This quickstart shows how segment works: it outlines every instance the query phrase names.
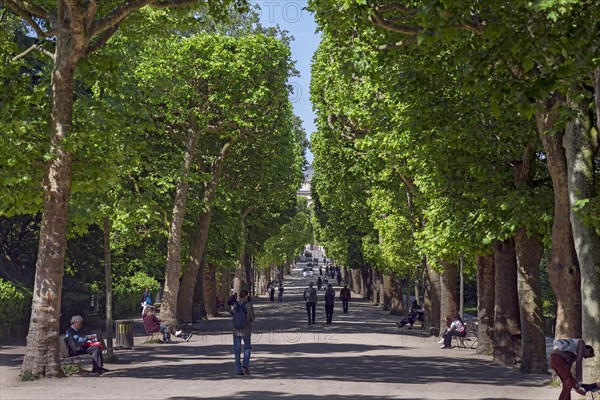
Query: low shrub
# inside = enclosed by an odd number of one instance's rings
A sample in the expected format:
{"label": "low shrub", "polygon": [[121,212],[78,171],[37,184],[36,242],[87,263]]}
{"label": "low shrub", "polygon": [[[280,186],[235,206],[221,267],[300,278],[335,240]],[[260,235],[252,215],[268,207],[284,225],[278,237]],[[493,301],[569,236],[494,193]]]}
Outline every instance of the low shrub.
{"label": "low shrub", "polygon": [[31,311],[32,292],[28,289],[0,278],[0,328],[0,337],[7,337],[11,332],[19,327],[26,327],[29,322]]}
{"label": "low shrub", "polygon": [[113,296],[114,300],[113,309],[115,318],[126,318],[140,311],[140,304],[141,296],[145,289],[149,288],[151,292],[157,292],[160,288],[160,283],[154,278],[139,270],[132,276],[122,278],[113,284]]}

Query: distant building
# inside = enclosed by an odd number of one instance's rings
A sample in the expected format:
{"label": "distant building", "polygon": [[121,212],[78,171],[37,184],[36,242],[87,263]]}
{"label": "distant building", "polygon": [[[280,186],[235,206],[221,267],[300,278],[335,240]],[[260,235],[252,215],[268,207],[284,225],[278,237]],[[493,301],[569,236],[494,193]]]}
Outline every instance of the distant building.
{"label": "distant building", "polygon": [[304,180],[300,188],[297,193],[298,196],[306,197],[308,201],[308,206],[310,207],[312,206],[311,191],[311,182],[313,174],[313,170],[312,166],[309,166],[307,170],[304,174]]}

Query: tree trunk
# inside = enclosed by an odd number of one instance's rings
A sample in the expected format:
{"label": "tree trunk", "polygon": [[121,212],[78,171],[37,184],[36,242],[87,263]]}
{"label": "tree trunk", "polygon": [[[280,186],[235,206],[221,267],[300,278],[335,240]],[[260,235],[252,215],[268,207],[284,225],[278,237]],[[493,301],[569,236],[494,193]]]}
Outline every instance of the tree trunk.
{"label": "tree trunk", "polygon": [[204,289],[204,302],[206,306],[207,317],[216,317],[218,314],[216,298],[217,294],[216,275],[216,267],[213,263],[208,263],[205,270]]}
{"label": "tree trunk", "polygon": [[550,281],[557,301],[557,319],[555,337],[581,338],[581,305],[580,270],[574,243],[570,215],[570,206],[568,193],[567,164],[564,148],[562,146],[564,132],[548,133],[558,118],[558,111],[554,111],[553,105],[547,103],[546,108],[547,112],[536,114],[537,129],[546,153],[548,170],[552,179],[554,194],[554,213],[552,235],[552,245],[548,268]]}
{"label": "tree trunk", "polygon": [[384,273],[382,277],[382,286],[383,308],[385,310],[389,310],[394,315],[394,309],[393,305],[394,303],[393,278],[390,274]]}
{"label": "tree trunk", "polygon": [[461,253],[459,265],[459,314],[463,319],[464,317],[464,257]]}
{"label": "tree trunk", "polygon": [[192,304],[198,306],[197,318],[192,318],[192,322],[196,322],[207,319],[207,315],[204,290],[205,288],[204,282],[205,278],[206,264],[204,259],[203,259],[198,270],[198,273],[194,290],[193,299]]}
{"label": "tree trunk", "polygon": [[404,305],[405,306],[404,311],[410,310],[409,309],[411,305],[410,296],[411,276],[409,272],[407,272],[405,276],[404,286],[406,289]]}
{"label": "tree trunk", "polygon": [[431,327],[440,329],[441,311],[440,303],[441,281],[440,275],[429,265],[426,264],[426,272],[424,286],[424,302],[426,323]]}
{"label": "tree trunk", "polygon": [[495,272],[494,257],[491,253],[490,255],[478,256],[477,261],[478,265],[477,270],[477,283],[478,315],[478,344],[476,353],[490,355],[493,351],[494,325],[495,289]]}
{"label": "tree trunk", "polygon": [[47,164],[43,182],[44,198],[32,302],[32,309],[27,340],[27,347],[22,367],[22,372],[27,372],[37,377],[59,377],[64,375],[60,365],[59,326],[64,268],[64,260],[67,243],[68,207],[71,191],[72,163],[71,157],[64,148],[64,142],[72,125],[74,74],[76,66],[84,54],[84,48],[77,48],[81,45],[72,35],[70,29],[58,30],[56,38],[56,49],[51,81],[52,99],[51,122],[51,157]]}
{"label": "tree trunk", "polygon": [[520,369],[522,373],[547,373],[548,369],[544,328],[540,274],[540,263],[544,250],[543,246],[539,239],[533,235],[529,236],[525,228],[518,228],[515,235],[515,244],[518,274],[518,294],[520,310],[520,318],[522,338],[521,364]]}
{"label": "tree trunk", "polygon": [[361,278],[362,288],[361,292],[364,299],[372,299],[373,295],[372,290],[372,279],[371,268],[365,265],[363,265],[360,270],[362,274]]}
{"label": "tree trunk", "polygon": [[442,261],[440,262],[444,269],[443,273],[441,274],[440,285],[440,296],[441,300],[440,307],[440,326],[444,327],[444,318],[449,315],[453,316],[457,315],[459,308],[459,302],[458,295],[459,297],[458,282],[458,266],[454,263]]}
{"label": "tree trunk", "polygon": [[106,313],[106,332],[107,356],[113,356],[113,336],[112,332],[113,322],[113,314],[112,305],[113,301],[112,280],[111,262],[110,239],[110,221],[108,217],[103,217],[104,237],[104,250],[105,272]]}
{"label": "tree trunk", "polygon": [[176,186],[175,198],[171,221],[169,228],[167,247],[167,257],[164,288],[163,295],[161,302],[161,320],[167,322],[173,326],[177,323],[177,298],[180,286],[181,264],[182,229],[184,221],[188,195],[188,183],[190,170],[193,162],[196,156],[197,148],[197,135],[194,129],[189,129],[186,143],[181,178]]}
{"label": "tree trunk", "polygon": [[221,175],[227,155],[234,143],[233,138],[222,147],[219,155],[213,164],[211,178],[206,187],[203,198],[204,210],[200,215],[196,234],[194,239],[190,245],[189,256],[187,267],[183,272],[180,289],[178,295],[177,307],[179,319],[184,322],[190,322],[192,318],[193,300],[193,296],[201,260],[204,255],[205,246],[207,242],[209,229],[212,216],[212,202],[216,193]]}
{"label": "tree trunk", "polygon": [[518,294],[517,283],[517,266],[514,239],[508,239],[503,242],[495,241],[494,246],[495,284],[496,284],[495,297],[494,324],[494,337],[493,362],[506,365],[515,365],[518,361],[521,349],[521,338]]}
{"label": "tree trunk", "polygon": [[362,271],[357,268],[353,268],[349,271],[351,271],[353,284],[353,291],[359,295],[363,295],[363,294]]}
{"label": "tree trunk", "polygon": [[[600,291],[600,238],[596,229],[593,225],[583,223],[580,214],[574,211],[577,207],[577,202],[597,198],[595,176],[598,167],[594,163],[598,154],[599,142],[599,135],[597,130],[592,128],[589,119],[581,112],[576,120],[568,122],[563,140],[568,168],[568,184],[571,212],[571,224],[573,231],[575,247],[581,269],[582,321],[582,336],[584,340],[598,351],[600,347],[600,304],[598,300]],[[600,381],[600,356],[585,360],[584,375],[584,382],[595,382]],[[600,72],[597,72],[595,85],[596,89],[596,95],[600,95]],[[596,97],[596,109],[600,110],[598,105],[600,98]],[[587,108],[584,104],[578,107],[582,109]],[[600,120],[598,124],[600,130]]]}

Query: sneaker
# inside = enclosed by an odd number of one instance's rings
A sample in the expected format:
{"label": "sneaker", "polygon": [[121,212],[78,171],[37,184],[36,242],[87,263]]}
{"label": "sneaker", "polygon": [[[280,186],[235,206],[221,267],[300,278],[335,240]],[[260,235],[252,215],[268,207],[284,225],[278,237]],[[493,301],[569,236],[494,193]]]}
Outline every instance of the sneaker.
{"label": "sneaker", "polygon": [[184,338],[185,342],[189,342],[189,341],[193,335],[193,333],[189,333],[185,339]]}
{"label": "sneaker", "polygon": [[439,340],[438,343],[440,344],[444,343],[444,339],[443,338]]}
{"label": "sneaker", "polygon": [[175,336],[180,337],[183,332],[182,330],[178,330],[175,332]]}
{"label": "sneaker", "polygon": [[242,367],[243,371],[243,374],[246,375],[250,375],[249,369],[246,367]]}
{"label": "sneaker", "polygon": [[443,345],[442,344],[441,349],[452,349],[450,348],[452,347]]}

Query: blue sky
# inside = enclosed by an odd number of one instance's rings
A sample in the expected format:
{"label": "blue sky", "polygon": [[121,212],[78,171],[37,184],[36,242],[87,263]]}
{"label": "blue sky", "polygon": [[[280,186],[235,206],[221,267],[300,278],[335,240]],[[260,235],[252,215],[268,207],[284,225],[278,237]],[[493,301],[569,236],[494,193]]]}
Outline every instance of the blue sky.
{"label": "blue sky", "polygon": [[[310,70],[312,57],[319,44],[320,36],[316,31],[317,27],[312,14],[305,10],[307,0],[293,1],[275,1],[265,0],[263,1],[254,1],[250,3],[259,5],[261,9],[261,23],[265,26],[274,26],[278,25],[283,29],[288,31],[295,39],[291,44],[292,58],[296,61],[295,65],[301,76],[290,78],[290,84],[294,87],[294,92],[290,97],[296,114],[302,119],[304,129],[309,140],[311,133],[315,131],[314,116],[309,98]],[[310,152],[307,156],[309,163],[312,163],[313,156]]]}

